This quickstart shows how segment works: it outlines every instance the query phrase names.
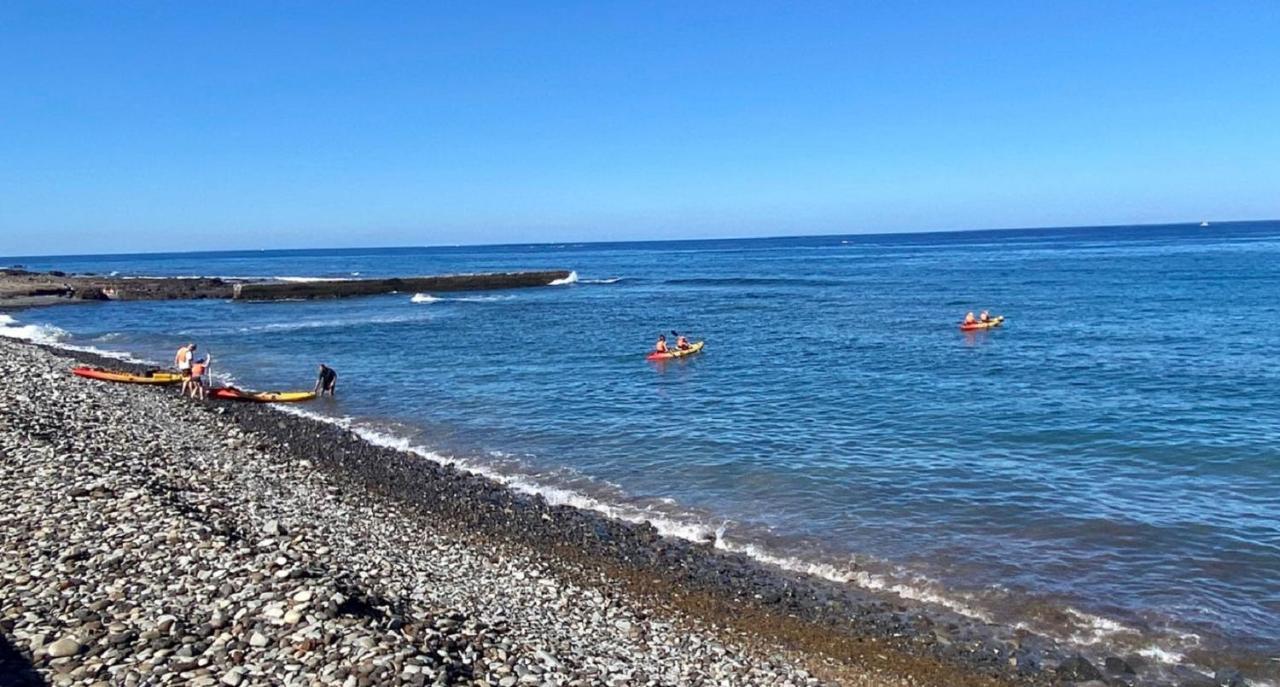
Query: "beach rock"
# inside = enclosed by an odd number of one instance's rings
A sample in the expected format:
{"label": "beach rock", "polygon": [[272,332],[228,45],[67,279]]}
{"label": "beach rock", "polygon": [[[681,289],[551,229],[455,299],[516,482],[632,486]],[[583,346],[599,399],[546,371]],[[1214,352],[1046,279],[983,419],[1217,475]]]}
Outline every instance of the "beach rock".
{"label": "beach rock", "polygon": [[1062,662],[1058,667],[1056,673],[1060,679],[1075,681],[1079,682],[1102,679],[1103,675],[1091,662],[1079,655],[1075,655]]}
{"label": "beach rock", "polygon": [[1220,687],[1248,687],[1248,683],[1242,674],[1238,670],[1224,668],[1216,671],[1214,675],[1214,683]]}
{"label": "beach rock", "polygon": [[76,638],[68,636],[60,639],[45,647],[45,651],[51,658],[61,658],[73,656],[81,652],[82,646]]}
{"label": "beach rock", "polygon": [[1135,670],[1123,659],[1118,657],[1112,656],[1106,658],[1104,662],[1104,668],[1108,674],[1121,676],[1128,675],[1135,675]]}

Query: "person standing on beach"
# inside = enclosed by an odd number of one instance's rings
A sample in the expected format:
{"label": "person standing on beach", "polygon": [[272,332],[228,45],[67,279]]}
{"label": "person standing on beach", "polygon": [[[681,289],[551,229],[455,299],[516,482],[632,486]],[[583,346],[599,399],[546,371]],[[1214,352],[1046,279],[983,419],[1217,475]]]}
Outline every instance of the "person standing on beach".
{"label": "person standing on beach", "polygon": [[191,365],[192,358],[197,347],[195,343],[188,343],[177,350],[174,363],[177,369],[181,372],[188,371]]}
{"label": "person standing on beach", "polygon": [[326,392],[332,398],[335,392],[337,375],[333,369],[322,363],[319,366],[319,371],[317,380],[313,392],[323,396]]}
{"label": "person standing on beach", "polygon": [[175,365],[183,379],[183,384],[181,390],[181,394],[186,395],[190,390],[191,367],[194,354],[197,347],[195,343],[191,342],[179,348],[175,356]]}
{"label": "person standing on beach", "polygon": [[190,376],[189,380],[191,397],[203,400],[207,397],[208,376],[211,363],[211,355],[206,354],[204,358],[191,364],[190,369]]}

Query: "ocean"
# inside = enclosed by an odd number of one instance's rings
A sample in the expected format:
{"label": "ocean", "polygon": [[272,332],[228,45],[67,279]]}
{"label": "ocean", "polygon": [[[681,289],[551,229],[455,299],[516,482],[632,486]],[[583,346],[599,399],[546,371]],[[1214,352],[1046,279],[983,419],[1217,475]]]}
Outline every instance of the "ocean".
{"label": "ocean", "polygon": [[[969,615],[1158,661],[1215,664],[1224,656],[1274,675],[1280,628],[1280,222],[696,241],[3,258],[31,269],[130,275],[202,275],[311,279],[542,269],[574,270],[570,283],[539,289],[469,293],[409,293],[331,301],[248,303],[219,301],[86,303],[0,315],[0,333],[162,362],[187,340],[213,355],[215,373],[247,389],[310,389],[320,361],[339,371],[338,396],[294,409],[348,425],[367,437],[488,475],[549,499],[653,523],[665,534],[703,540],[783,566],[947,606]],[[704,353],[664,364],[644,360],[656,337],[673,329],[707,342]],[[967,334],[956,326],[966,311],[984,309],[1009,318],[1001,329]]]}

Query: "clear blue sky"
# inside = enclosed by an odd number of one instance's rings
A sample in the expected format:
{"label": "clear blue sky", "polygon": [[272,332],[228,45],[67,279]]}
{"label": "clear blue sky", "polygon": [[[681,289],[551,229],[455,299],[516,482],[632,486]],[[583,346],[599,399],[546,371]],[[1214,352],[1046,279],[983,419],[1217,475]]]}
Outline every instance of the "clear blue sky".
{"label": "clear blue sky", "polygon": [[705,237],[1177,221],[1280,217],[1280,2],[778,2],[563,3],[67,2],[10,0],[0,4],[0,254]]}

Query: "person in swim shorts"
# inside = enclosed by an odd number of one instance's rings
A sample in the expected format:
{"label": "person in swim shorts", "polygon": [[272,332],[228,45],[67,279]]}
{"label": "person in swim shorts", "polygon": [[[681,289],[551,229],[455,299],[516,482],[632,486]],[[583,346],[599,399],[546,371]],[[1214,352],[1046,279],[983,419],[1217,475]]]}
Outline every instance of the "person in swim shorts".
{"label": "person in swim shorts", "polygon": [[332,397],[335,393],[337,374],[333,369],[322,363],[319,364],[318,377],[313,392],[321,396],[327,394]]}
{"label": "person in swim shorts", "polygon": [[184,395],[188,394],[190,390],[191,367],[195,351],[197,347],[195,343],[189,343],[184,346],[180,347],[176,353],[174,363],[182,378],[183,382],[180,393]]}
{"label": "person in swim shorts", "polygon": [[204,358],[193,363],[190,368],[190,377],[189,381],[191,398],[207,399],[208,379],[209,371],[211,364],[211,356],[207,354]]}

